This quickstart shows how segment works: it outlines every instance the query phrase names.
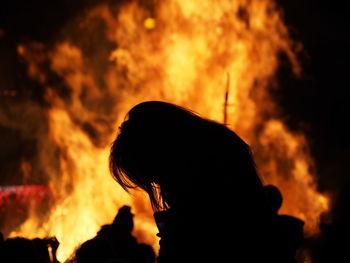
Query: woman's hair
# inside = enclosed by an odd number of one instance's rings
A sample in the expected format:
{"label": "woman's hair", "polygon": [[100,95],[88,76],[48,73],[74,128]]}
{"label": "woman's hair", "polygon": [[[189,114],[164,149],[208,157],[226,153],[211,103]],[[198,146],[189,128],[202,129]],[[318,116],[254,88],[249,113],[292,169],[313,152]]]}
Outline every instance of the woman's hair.
{"label": "woman's hair", "polygon": [[[178,196],[192,194],[195,189],[208,186],[215,188],[231,184],[233,180],[239,184],[249,185],[255,189],[263,187],[256,171],[249,147],[237,134],[223,125],[201,117],[188,110],[170,103],[155,101],[149,101],[137,105],[130,110],[126,119],[121,126],[119,133],[111,148],[110,159],[110,170],[117,182],[127,191],[131,188],[139,187],[147,192],[150,198],[152,206],[156,210],[168,208],[176,201]],[[249,189],[246,194],[250,194]]]}

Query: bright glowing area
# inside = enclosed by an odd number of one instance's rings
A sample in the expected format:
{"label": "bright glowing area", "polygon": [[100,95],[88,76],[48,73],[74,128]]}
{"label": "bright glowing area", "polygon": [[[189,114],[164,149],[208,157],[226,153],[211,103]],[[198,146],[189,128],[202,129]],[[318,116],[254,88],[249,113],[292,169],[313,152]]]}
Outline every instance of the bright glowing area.
{"label": "bright glowing area", "polygon": [[[42,111],[47,121],[38,139],[38,157],[33,168],[25,163],[21,166],[24,173],[34,177],[36,171],[46,174],[49,190],[56,194],[49,212],[45,218],[32,212],[19,227],[11,231],[10,236],[23,236],[29,238],[55,236],[60,243],[57,256],[61,262],[70,257],[76,247],[88,239],[92,238],[103,224],[110,223],[121,206],[130,205],[135,215],[135,235],[140,242],[151,244],[156,248],[159,243],[151,206],[145,193],[136,190],[130,196],[113,180],[108,169],[108,158],[111,144],[128,110],[138,103],[148,100],[160,100],[174,103],[192,110],[203,116],[219,122],[223,122],[226,91],[227,108],[226,123],[252,146],[259,172],[266,183],[277,185],[284,197],[282,213],[299,217],[305,221],[305,232],[317,234],[320,215],[328,209],[329,197],[318,193],[314,173],[314,164],[309,152],[307,138],[302,134],[290,130],[283,119],[276,119],[278,108],[269,91],[272,83],[276,83],[276,74],[280,65],[279,57],[282,52],[289,60],[294,73],[300,72],[298,60],[286,27],[274,0],[230,0],[210,1],[182,0],[164,0],[151,7],[140,3],[155,1],[110,1],[106,4],[97,5],[83,13],[76,19],[79,23],[69,23],[49,46],[39,42],[26,42],[17,46],[17,54],[27,65],[27,75],[43,87],[43,97],[49,107],[33,106],[31,112]],[[96,33],[97,37],[91,40],[92,33]],[[150,17],[153,12],[157,20]],[[61,85],[67,92],[61,92]],[[117,8],[111,3],[118,2]]]}
{"label": "bright glowing area", "polygon": [[146,19],[145,19],[144,23],[144,27],[149,30],[154,29],[156,24],[156,23],[154,18],[148,18]]}

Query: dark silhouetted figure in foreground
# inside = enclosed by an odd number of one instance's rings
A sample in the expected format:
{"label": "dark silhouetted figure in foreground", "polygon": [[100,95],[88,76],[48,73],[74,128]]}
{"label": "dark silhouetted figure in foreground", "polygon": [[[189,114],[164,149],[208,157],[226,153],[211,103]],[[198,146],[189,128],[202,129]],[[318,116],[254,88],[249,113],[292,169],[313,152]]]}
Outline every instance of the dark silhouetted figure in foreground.
{"label": "dark silhouetted figure in foreground", "polygon": [[152,247],[146,244],[142,243],[140,243],[136,248],[131,257],[131,261],[129,262],[136,263],[155,263],[156,259],[156,256],[154,251]]}
{"label": "dark silhouetted figure in foreground", "polygon": [[278,212],[283,202],[283,197],[279,189],[272,185],[267,185],[263,188],[265,188],[266,193],[272,209],[275,215],[275,223],[277,227],[278,239],[279,255],[281,259],[281,262],[292,263],[296,263],[296,254],[298,249],[302,246],[303,238],[303,230],[304,222],[301,220],[295,217],[287,215],[279,215]]}
{"label": "dark silhouetted figure in foreground", "polygon": [[135,237],[132,236],[132,231],[134,226],[133,219],[133,215],[129,206],[122,206],[119,210],[112,224],[102,226],[101,230],[97,234],[97,236],[106,240],[112,245],[118,259],[129,260],[137,245],[137,241]]}
{"label": "dark silhouetted figure in foreground", "polygon": [[113,249],[111,245],[108,241],[101,238],[96,237],[83,243],[80,247],[76,252],[76,262],[79,263],[96,263],[100,262],[102,263],[106,263],[116,258],[116,256]]}
{"label": "dark silhouetted figure in foreground", "polygon": [[[59,263],[56,258],[56,251],[59,244],[56,238],[41,239],[37,238],[32,240],[19,237],[14,238],[9,238],[3,241],[0,245],[0,262],[3,263]],[[51,256],[48,248],[49,246],[51,249]]]}
{"label": "dark silhouetted figure in foreground", "polygon": [[117,182],[126,190],[138,187],[147,192],[154,210],[160,238],[161,236],[158,263],[227,262],[281,262],[276,260],[276,243],[272,212],[267,200],[262,183],[257,173],[249,146],[234,132],[223,125],[201,117],[188,110],[175,105],[163,102],[152,101],[139,104],[130,110],[111,149],[110,160],[110,169]]}
{"label": "dark silhouetted figure in foreground", "polygon": [[30,263],[36,263],[41,262],[36,250],[32,241],[28,239],[17,237],[19,238],[10,238],[5,240],[2,245],[1,250],[1,262],[8,263],[23,263],[21,262]]}
{"label": "dark silhouetted figure in foreground", "polygon": [[76,259],[77,263],[118,263],[155,263],[155,254],[153,248],[148,245],[138,243],[135,237],[132,236],[132,231],[134,226],[133,219],[133,215],[129,206],[122,206],[119,210],[112,224],[102,226],[100,230],[94,238],[83,243],[76,252]]}
{"label": "dark silhouetted figure in foreground", "polygon": [[[56,263],[60,263],[57,259],[56,254],[59,244],[58,240],[55,238],[48,238],[44,239],[36,238],[31,241],[35,244],[34,245],[36,250],[40,258],[40,262],[51,263],[49,262]],[[50,247],[50,251],[49,252],[48,247]]]}

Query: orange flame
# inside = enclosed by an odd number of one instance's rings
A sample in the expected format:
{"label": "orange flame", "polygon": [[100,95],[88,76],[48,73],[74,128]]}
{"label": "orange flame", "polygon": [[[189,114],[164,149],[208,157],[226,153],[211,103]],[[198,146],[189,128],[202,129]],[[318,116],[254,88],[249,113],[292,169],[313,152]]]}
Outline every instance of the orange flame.
{"label": "orange flame", "polygon": [[[156,5],[144,5],[134,2],[125,3],[117,9],[101,4],[69,24],[61,40],[49,48],[37,43],[18,46],[18,51],[27,61],[29,75],[46,87],[46,100],[52,105],[47,111],[49,122],[49,140],[60,149],[59,171],[52,172],[50,186],[60,195],[47,220],[43,223],[33,214],[13,235],[37,236],[42,235],[55,235],[60,241],[59,260],[66,259],[77,245],[95,234],[100,226],[111,221],[118,207],[129,203],[136,211],[136,232],[143,241],[156,243],[154,235],[156,231],[147,199],[138,192],[136,200],[125,194],[109,175],[107,168],[109,146],[126,112],[137,103],[147,100],[164,100],[190,108],[204,116],[222,122],[225,101],[224,97],[228,84],[230,92],[228,97],[227,124],[241,135],[253,148],[261,175],[266,182],[275,184],[280,188],[285,198],[283,212],[305,219],[307,233],[316,233],[320,214],[328,209],[328,198],[316,191],[315,177],[312,173],[313,164],[305,137],[289,130],[282,120],[274,119],[274,112],[278,110],[268,93],[268,87],[272,85],[279,65],[278,53],[283,53],[288,57],[294,74],[301,72],[295,52],[296,44],[289,38],[288,31],[281,18],[280,11],[273,1],[223,0],[200,1],[188,0],[165,0]],[[48,64],[51,72],[62,79],[69,95],[63,97],[49,80],[51,76],[42,68]]]}

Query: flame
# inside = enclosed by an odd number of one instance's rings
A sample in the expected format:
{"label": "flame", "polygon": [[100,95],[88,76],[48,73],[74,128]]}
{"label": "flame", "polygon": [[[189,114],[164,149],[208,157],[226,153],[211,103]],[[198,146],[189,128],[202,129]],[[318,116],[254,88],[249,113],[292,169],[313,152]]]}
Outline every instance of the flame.
{"label": "flame", "polygon": [[[306,139],[302,134],[290,131],[284,122],[276,118],[277,107],[267,90],[275,84],[275,76],[280,63],[279,54],[284,54],[290,62],[292,70],[297,76],[301,71],[296,54],[297,44],[290,39],[287,29],[282,20],[280,10],[273,1],[223,0],[200,1],[188,0],[165,0],[156,4],[143,5],[136,1],[119,4],[117,9],[102,3],[70,22],[59,40],[49,47],[39,43],[25,43],[18,47],[18,53],[28,62],[28,75],[45,87],[45,99],[50,106],[45,109],[48,121],[48,141],[57,147],[59,161],[57,166],[50,174],[50,186],[57,194],[56,203],[45,222],[34,215],[10,235],[38,236],[55,235],[61,243],[58,260],[67,259],[76,246],[94,235],[102,224],[110,222],[120,206],[130,204],[136,212],[136,233],[141,240],[156,243],[154,235],[156,231],[147,198],[138,192],[133,198],[125,194],[111,178],[107,169],[108,151],[118,126],[122,121],[126,112],[137,103],[147,100],[163,100],[184,106],[194,110],[203,116],[222,122],[225,102],[224,96],[228,88],[227,124],[245,139],[253,148],[260,173],[266,183],[273,183],[280,188],[284,197],[283,213],[290,214],[305,220],[307,233],[316,233],[320,214],[328,209],[328,197],[317,192],[313,163]],[[50,166],[43,149],[41,155],[46,166]],[[54,76],[62,81],[58,83],[49,80]]]}

